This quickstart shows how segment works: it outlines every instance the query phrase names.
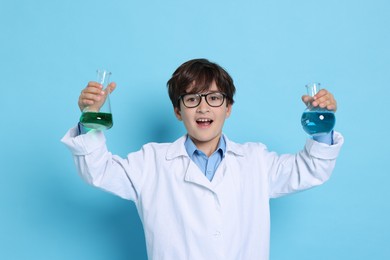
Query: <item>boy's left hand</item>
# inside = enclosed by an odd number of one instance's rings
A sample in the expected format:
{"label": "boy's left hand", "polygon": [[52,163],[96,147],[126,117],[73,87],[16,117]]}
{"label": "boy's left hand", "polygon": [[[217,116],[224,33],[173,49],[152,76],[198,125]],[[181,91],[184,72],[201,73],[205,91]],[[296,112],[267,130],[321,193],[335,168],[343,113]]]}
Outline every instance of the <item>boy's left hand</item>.
{"label": "boy's left hand", "polygon": [[337,103],[334,97],[330,92],[325,89],[322,89],[313,97],[306,95],[302,96],[302,101],[306,104],[312,103],[310,104],[315,107],[319,106],[319,107],[334,111],[334,113],[337,109]]}

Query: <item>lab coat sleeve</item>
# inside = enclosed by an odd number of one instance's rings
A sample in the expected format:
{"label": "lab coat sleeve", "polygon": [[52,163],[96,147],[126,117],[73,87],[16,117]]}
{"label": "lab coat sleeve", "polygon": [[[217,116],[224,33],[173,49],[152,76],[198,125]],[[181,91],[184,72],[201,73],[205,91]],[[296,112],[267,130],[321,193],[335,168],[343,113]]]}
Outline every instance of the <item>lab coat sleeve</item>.
{"label": "lab coat sleeve", "polygon": [[339,132],[334,132],[334,145],[329,145],[308,139],[303,150],[294,155],[292,154],[278,155],[273,155],[272,163],[270,168],[269,185],[270,197],[273,198],[308,189],[322,184],[330,178],[336,163],[336,159],[339,155],[340,149],[344,141],[343,137]]}
{"label": "lab coat sleeve", "polygon": [[[110,153],[107,149],[105,136],[102,131],[91,130],[86,134],[78,135],[78,129],[76,127],[69,130],[61,140],[69,149],[73,155],[73,159],[79,174],[87,183],[126,199],[136,201],[139,195],[140,185],[142,177],[142,169],[135,167],[132,170],[128,159],[124,159]],[[139,161],[142,161],[142,151],[131,156],[139,156]]]}

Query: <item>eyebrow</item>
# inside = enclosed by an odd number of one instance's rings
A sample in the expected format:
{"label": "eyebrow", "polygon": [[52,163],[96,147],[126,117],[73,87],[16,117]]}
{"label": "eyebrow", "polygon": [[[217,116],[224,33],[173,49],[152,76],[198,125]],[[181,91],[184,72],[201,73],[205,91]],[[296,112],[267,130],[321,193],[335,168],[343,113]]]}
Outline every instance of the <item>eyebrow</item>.
{"label": "eyebrow", "polygon": [[192,92],[184,93],[180,96],[186,95],[193,94],[204,94],[217,93],[221,93],[221,94],[225,93],[219,90],[215,91],[211,91],[203,93],[196,92]]}

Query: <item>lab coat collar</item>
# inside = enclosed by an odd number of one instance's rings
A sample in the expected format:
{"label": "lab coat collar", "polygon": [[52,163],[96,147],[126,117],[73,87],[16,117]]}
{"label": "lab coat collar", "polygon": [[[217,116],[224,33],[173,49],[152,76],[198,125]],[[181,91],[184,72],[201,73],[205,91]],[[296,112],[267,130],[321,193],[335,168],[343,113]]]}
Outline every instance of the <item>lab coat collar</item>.
{"label": "lab coat collar", "polygon": [[244,151],[242,147],[243,146],[229,140],[226,135],[224,135],[226,143],[226,153],[230,153],[235,155],[238,156],[244,156]]}
{"label": "lab coat collar", "polygon": [[[166,160],[172,160],[176,158],[183,157],[187,157],[189,163],[184,176],[184,180],[204,187],[216,193],[217,186],[221,183],[226,172],[226,164],[225,160],[222,161],[215,174],[213,181],[211,182],[204,175],[194,162],[192,162],[185,148],[185,141],[188,135],[184,135],[171,144],[168,148],[166,155]],[[230,141],[226,136],[224,136],[226,143],[226,151],[225,156],[243,156],[244,154],[242,149],[240,145]]]}
{"label": "lab coat collar", "polygon": [[[182,156],[189,157],[185,148],[184,144],[187,137],[187,135],[184,135],[171,144],[168,149],[166,155],[166,159],[169,160]],[[242,147],[236,143],[233,142],[228,139],[226,135],[224,135],[224,136],[226,143],[226,153],[230,153],[234,154],[238,156],[243,156],[244,154]]]}
{"label": "lab coat collar", "polygon": [[185,135],[174,141],[176,142],[171,143],[167,150],[166,157],[167,160],[171,160],[178,157],[182,156],[189,157],[185,148],[185,145],[184,145],[186,138],[187,135]]}

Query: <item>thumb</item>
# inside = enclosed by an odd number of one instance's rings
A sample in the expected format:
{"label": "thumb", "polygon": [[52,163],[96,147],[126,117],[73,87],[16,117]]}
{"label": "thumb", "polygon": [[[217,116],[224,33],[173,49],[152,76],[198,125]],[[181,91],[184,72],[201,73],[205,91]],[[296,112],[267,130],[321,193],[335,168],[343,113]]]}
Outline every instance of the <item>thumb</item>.
{"label": "thumb", "polygon": [[116,89],[116,83],[114,82],[112,82],[108,85],[107,90],[108,90],[110,94]]}
{"label": "thumb", "polygon": [[302,101],[306,104],[311,103],[309,102],[313,101],[313,98],[312,97],[308,95],[304,95],[303,97],[302,95]]}

